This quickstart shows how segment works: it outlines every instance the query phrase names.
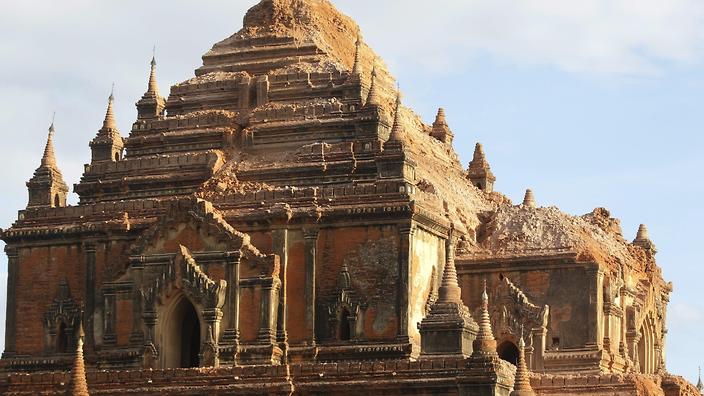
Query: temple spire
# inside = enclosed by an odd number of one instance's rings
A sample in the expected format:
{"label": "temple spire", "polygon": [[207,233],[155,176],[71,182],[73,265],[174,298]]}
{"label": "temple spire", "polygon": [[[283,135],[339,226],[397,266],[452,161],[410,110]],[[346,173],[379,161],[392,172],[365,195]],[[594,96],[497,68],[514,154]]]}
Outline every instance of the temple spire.
{"label": "temple spire", "polygon": [[361,64],[360,60],[361,38],[358,34],[357,39],[355,45],[355,54],[353,66],[352,70],[352,74],[357,76],[361,75]]}
{"label": "temple spire", "polygon": [[458,357],[465,358],[472,353],[471,349],[472,341],[477,333],[477,324],[472,318],[468,308],[464,304],[461,298],[461,291],[458,282],[454,255],[457,239],[452,222],[445,243],[445,261],[442,279],[438,292],[438,298],[430,306],[429,311],[418,326],[421,337],[421,358],[430,357]]}
{"label": "temple spire", "polygon": [[153,51],[153,55],[150,64],[151,66],[147,92],[158,96],[159,94],[156,75],[156,70],[155,49],[154,45]]}
{"label": "temple spire", "polygon": [[514,383],[514,388],[510,395],[511,396],[536,396],[531,386],[529,373],[525,359],[525,342],[523,336],[523,329],[521,329],[521,336],[519,340],[518,350],[519,354],[518,356],[517,367]]}
{"label": "temple spire", "polygon": [[160,96],[159,90],[157,82],[156,71],[155,46],[153,49],[153,55],[150,62],[150,72],[147,90],[136,104],[138,112],[138,120],[153,119],[163,115],[166,103],[165,99]]}
{"label": "temple spire", "polygon": [[443,108],[439,108],[437,113],[436,118],[432,126],[431,135],[438,140],[451,146],[454,136],[448,125],[446,120],[445,111]]}
{"label": "temple spire", "polygon": [[114,113],[114,83],[110,94],[104,121],[95,138],[90,142],[91,152],[91,163],[102,161],[118,161],[122,158],[122,154],[124,143],[117,126]]}
{"label": "temple spire", "polygon": [[535,198],[531,189],[527,189],[524,196],[524,199],[522,203],[523,206],[531,208],[535,208],[536,206]]}
{"label": "temple spire", "polygon": [[51,124],[48,130],[48,135],[47,140],[44,152],[41,161],[41,166],[48,167],[57,167],[56,162],[53,144],[53,136],[55,132],[54,123],[55,113],[53,114]]}
{"label": "temple spire", "polygon": [[89,396],[88,388],[86,379],[85,366],[83,354],[83,340],[84,334],[82,322],[81,322],[79,333],[78,341],[72,369],[71,372],[71,381],[69,391],[69,396]]}
{"label": "temple spire", "polygon": [[653,253],[658,253],[654,243],[652,241],[649,236],[648,230],[645,224],[640,224],[637,234],[636,238],[633,240],[633,244],[641,247],[647,251]]}
{"label": "temple spire", "polygon": [[698,372],[698,381],[696,387],[699,392],[702,393],[704,392],[704,384],[702,383],[701,374],[701,367],[699,367]]}
{"label": "temple spire", "polygon": [[440,285],[438,293],[438,301],[445,303],[449,302],[454,303],[461,303],[461,290],[459,286],[458,281],[455,263],[455,257],[454,252],[455,248],[454,239],[454,229],[451,227],[449,235],[446,241],[446,257],[441,285]]}
{"label": "temple spire", "polygon": [[479,330],[476,338],[473,343],[473,356],[490,357],[497,356],[496,345],[496,341],[493,334],[488,308],[488,298],[486,280],[484,280],[484,289],[481,297],[482,303],[481,308],[481,312],[479,320]]}
{"label": "temple spire", "polygon": [[391,132],[388,141],[403,142],[402,133],[403,135],[402,128],[400,121],[401,99],[401,94],[400,89],[398,89],[396,99],[395,106],[395,110],[393,124]]}
{"label": "temple spire", "polygon": [[371,83],[369,92],[367,97],[366,104],[367,106],[372,105],[379,106],[380,102],[377,85],[377,76],[376,65],[374,65],[372,70],[371,79]]}
{"label": "temple spire", "polygon": [[113,82],[110,95],[108,99],[108,103],[105,118],[103,122],[103,130],[116,130],[117,128],[115,119],[114,114],[113,106],[114,102],[114,84]]}
{"label": "temple spire", "polygon": [[483,191],[492,192],[494,183],[496,178],[492,172],[489,164],[484,153],[483,147],[480,143],[476,143],[473,156],[473,159],[470,163],[467,172],[467,177],[473,185]]}
{"label": "temple spire", "polygon": [[68,191],[68,187],[64,181],[60,170],[57,164],[54,150],[53,139],[55,132],[54,121],[52,117],[52,122],[48,130],[47,140],[41,160],[40,166],[36,169],[32,177],[26,184],[29,193],[28,208],[39,207],[65,207]]}

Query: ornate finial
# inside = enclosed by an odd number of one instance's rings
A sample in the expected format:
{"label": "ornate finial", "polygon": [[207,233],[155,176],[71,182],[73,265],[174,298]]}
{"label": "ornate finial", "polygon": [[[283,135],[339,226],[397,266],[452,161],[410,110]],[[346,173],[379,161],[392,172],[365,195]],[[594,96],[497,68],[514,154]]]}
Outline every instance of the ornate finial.
{"label": "ornate finial", "polygon": [[400,87],[397,91],[395,106],[395,111],[393,124],[391,132],[389,137],[389,141],[395,141],[402,142],[402,129],[400,121],[401,97]]}
{"label": "ornate finial", "polygon": [[633,245],[639,246],[648,251],[652,253],[657,253],[656,247],[652,241],[649,237],[648,229],[645,224],[640,224],[636,237],[633,241]]}
{"label": "ornate finial", "polygon": [[435,138],[444,143],[451,145],[454,135],[450,129],[447,123],[444,108],[439,108],[437,113],[436,118],[432,126],[431,135]]}
{"label": "ornate finial", "polygon": [[50,125],[48,129],[48,135],[47,140],[44,152],[41,161],[41,166],[48,167],[56,167],[56,162],[53,144],[53,136],[55,132],[54,122],[55,116],[55,111]]}
{"label": "ornate finial", "polygon": [[113,82],[110,95],[108,99],[108,104],[105,117],[103,124],[103,130],[117,130],[116,122],[114,116],[113,106],[114,100],[114,84]]}
{"label": "ornate finial", "polygon": [[447,126],[445,111],[443,107],[439,108],[433,126]]}
{"label": "ornate finial", "polygon": [[147,94],[151,94],[157,96],[159,94],[157,81],[156,74],[156,70],[155,49],[154,45],[153,52],[153,56],[151,62],[150,74],[148,83],[148,87]]}
{"label": "ornate finial", "polygon": [[89,396],[87,383],[86,379],[84,358],[83,355],[83,340],[84,334],[82,320],[80,326],[76,352],[71,373],[71,379],[69,393],[70,396]]}
{"label": "ornate finial", "polygon": [[699,366],[698,371],[698,381],[696,387],[699,392],[702,393],[703,390],[704,392],[704,384],[702,383],[701,374],[701,366]]}
{"label": "ornate finial", "polygon": [[516,363],[517,368],[514,383],[514,389],[509,396],[534,396],[535,394],[530,383],[530,378],[525,359],[525,344],[523,336],[523,326],[521,326],[521,335],[519,340],[518,351],[519,352],[518,359]]}
{"label": "ornate finial", "polygon": [[377,85],[377,76],[376,65],[375,63],[372,70],[371,79],[371,83],[369,92],[367,98],[366,105],[372,105],[379,106],[380,102]]}
{"label": "ornate finial", "polygon": [[454,234],[454,228],[452,225],[445,243],[446,250],[445,264],[441,284],[438,291],[438,302],[448,302],[461,303],[461,290],[459,286],[458,281],[455,263],[454,251],[455,247]]}
{"label": "ornate finial", "polygon": [[527,189],[525,193],[524,199],[522,205],[526,207],[535,208],[536,204],[533,193],[531,189]]}
{"label": "ornate finial", "polygon": [[360,75],[361,73],[360,51],[361,45],[361,36],[358,34],[355,45],[355,54],[352,72],[353,75]]}
{"label": "ornate finial", "polygon": [[482,163],[482,165],[486,164],[486,167],[487,165],[485,155],[482,144],[478,141],[475,146],[475,149],[473,155],[473,162],[478,162]]}
{"label": "ornate finial", "polygon": [[480,356],[484,357],[491,356],[497,356],[496,343],[491,326],[491,322],[488,309],[488,299],[486,279],[483,282],[483,290],[481,298],[482,302],[481,308],[481,312],[479,320],[479,330],[476,338],[473,344],[473,356]]}
{"label": "ornate finial", "polygon": [[491,170],[488,162],[486,159],[482,145],[478,142],[476,143],[473,155],[473,159],[470,163],[467,172],[467,177],[475,187],[488,192],[493,192],[493,184],[496,179]]}

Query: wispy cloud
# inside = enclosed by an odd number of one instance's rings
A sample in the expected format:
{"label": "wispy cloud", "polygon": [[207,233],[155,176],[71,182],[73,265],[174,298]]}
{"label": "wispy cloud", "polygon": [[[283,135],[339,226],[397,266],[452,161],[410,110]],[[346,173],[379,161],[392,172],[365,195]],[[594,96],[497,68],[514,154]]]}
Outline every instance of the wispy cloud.
{"label": "wispy cloud", "polygon": [[401,0],[391,0],[380,2],[369,0],[339,0],[339,4],[351,14],[360,16],[365,29],[386,52],[434,68],[458,68],[480,55],[489,55],[501,61],[521,65],[536,65],[554,67],[567,72],[583,73],[640,75],[657,73],[661,63],[690,63],[701,59],[704,34],[704,2],[697,0],[586,0],[575,1],[555,0],[447,0],[439,2],[409,2]]}

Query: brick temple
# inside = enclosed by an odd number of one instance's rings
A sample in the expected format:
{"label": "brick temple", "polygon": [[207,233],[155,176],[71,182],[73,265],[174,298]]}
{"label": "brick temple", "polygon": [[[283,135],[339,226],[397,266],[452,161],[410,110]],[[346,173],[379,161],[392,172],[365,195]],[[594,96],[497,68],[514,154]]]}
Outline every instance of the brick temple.
{"label": "brick temple", "polygon": [[618,221],[603,207],[583,216],[570,216],[553,207],[541,207],[530,190],[518,206],[493,188],[496,178],[479,143],[468,166],[462,164],[453,146],[453,133],[442,108],[429,124],[407,108],[384,62],[364,42],[358,26],[326,0],[263,0],[246,13],[243,29],[209,49],[193,78],[172,86],[167,98],[160,93],[154,59],[145,94],[136,102],[137,118],[125,138],[116,125],[111,94],[104,121],[89,145],[91,158],[74,190],[80,203],[67,206],[68,188],[54,154],[52,123],[40,165],[27,183],[29,201],[13,225],[1,233],[9,263],[5,350],[0,361],[0,391],[10,395],[63,394],[304,395],[697,395],[697,390],[681,378],[665,372],[666,314],[671,288],[655,262],[656,248],[642,225],[634,241],[625,241]]}

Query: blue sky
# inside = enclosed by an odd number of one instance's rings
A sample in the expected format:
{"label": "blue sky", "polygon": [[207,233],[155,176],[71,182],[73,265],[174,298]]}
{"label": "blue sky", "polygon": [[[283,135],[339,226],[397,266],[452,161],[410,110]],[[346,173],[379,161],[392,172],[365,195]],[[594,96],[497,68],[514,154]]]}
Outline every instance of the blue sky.
{"label": "blue sky", "polygon": [[[455,147],[465,164],[470,160],[474,143],[481,140],[497,179],[496,188],[517,202],[527,187],[532,188],[540,205],[556,205],[568,213],[582,214],[602,205],[621,219],[626,239],[633,239],[639,223],[646,223],[659,250],[658,261],[667,279],[675,283],[668,316],[667,369],[694,381],[704,353],[701,330],[704,325],[704,300],[700,292],[704,269],[699,257],[704,210],[700,202],[704,189],[700,173],[704,168],[703,112],[704,72],[704,2],[693,0],[578,0],[448,0],[441,2],[386,0],[335,0],[337,6],[361,25],[365,40],[383,57],[403,88],[405,103],[431,123],[438,106],[445,107],[449,124],[455,133]],[[56,156],[69,185],[79,180],[83,164],[89,161],[88,142],[100,127],[112,81],[116,83],[116,114],[124,136],[137,115],[133,104],[145,90],[152,47],[156,42],[160,88],[166,93],[170,85],[191,77],[203,53],[214,43],[241,28],[242,16],[255,0],[149,1],[94,2],[89,0],[1,2],[3,12],[0,16],[0,165],[4,193],[0,198],[0,228],[9,226],[27,199],[25,183],[38,165],[52,112],[56,111]],[[0,303],[4,312],[6,256],[0,257]]]}

